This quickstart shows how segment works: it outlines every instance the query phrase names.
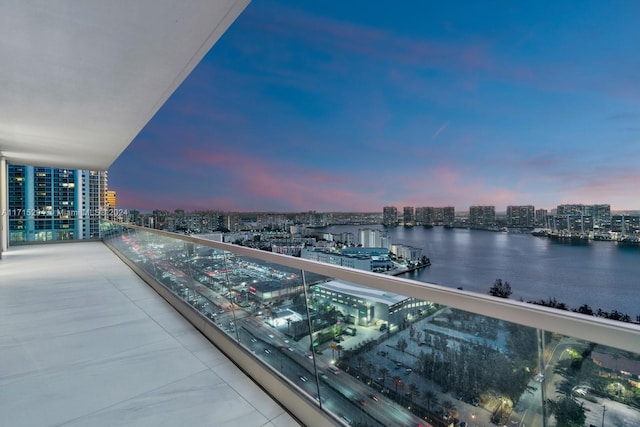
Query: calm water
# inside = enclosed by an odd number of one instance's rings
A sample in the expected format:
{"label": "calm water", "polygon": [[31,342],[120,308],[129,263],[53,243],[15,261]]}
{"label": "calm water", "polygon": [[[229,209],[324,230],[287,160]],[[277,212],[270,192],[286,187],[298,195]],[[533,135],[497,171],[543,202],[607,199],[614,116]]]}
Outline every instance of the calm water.
{"label": "calm water", "polygon": [[[413,228],[396,227],[389,229],[393,242],[423,248],[423,253],[431,259],[432,265],[419,271],[399,276],[485,294],[497,278],[510,282],[513,292],[511,299],[535,300],[554,298],[574,309],[586,303],[596,310],[600,308],[606,311],[617,310],[630,315],[633,319],[640,314],[640,248],[618,245],[611,242],[592,242],[588,244],[568,244],[526,234],[515,234],[475,230],[413,227]],[[331,226],[324,230],[334,233],[352,230],[357,241],[357,233],[360,228],[383,228],[380,226]]]}

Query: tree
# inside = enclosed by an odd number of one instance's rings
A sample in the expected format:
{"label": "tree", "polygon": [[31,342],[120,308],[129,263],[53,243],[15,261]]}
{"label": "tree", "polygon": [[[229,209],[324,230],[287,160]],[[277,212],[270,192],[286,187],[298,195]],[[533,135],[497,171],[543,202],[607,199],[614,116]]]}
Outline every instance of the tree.
{"label": "tree", "polygon": [[404,353],[408,345],[407,341],[402,337],[398,339],[397,346],[398,350],[402,351]]}
{"label": "tree", "polygon": [[395,391],[397,395],[398,391],[399,386],[403,384],[403,383],[402,379],[398,376],[394,376],[393,378],[393,382],[395,386]]}
{"label": "tree", "polygon": [[445,410],[447,414],[452,414],[456,407],[454,404],[451,400],[447,400],[442,402],[442,405]]}
{"label": "tree", "polygon": [[489,291],[489,295],[490,295],[502,298],[509,298],[512,293],[512,290],[509,282],[505,281],[503,283],[502,279],[498,278],[491,287]]}
{"label": "tree", "polygon": [[385,367],[383,366],[379,368],[379,373],[383,380],[383,386],[386,380],[386,376],[389,374],[389,370]]}
{"label": "tree", "polygon": [[431,408],[433,404],[434,405],[438,403],[437,395],[436,394],[433,390],[429,389],[424,391],[423,396],[423,401],[426,405],[429,412],[431,412]]}
{"label": "tree", "polygon": [[368,362],[367,361],[366,366],[368,373],[369,378],[371,378],[375,370],[375,366],[372,362]]}
{"label": "tree", "polygon": [[556,400],[548,400],[549,409],[555,416],[558,427],[582,427],[586,421],[586,417],[584,409],[580,404],[569,397],[565,396]]}

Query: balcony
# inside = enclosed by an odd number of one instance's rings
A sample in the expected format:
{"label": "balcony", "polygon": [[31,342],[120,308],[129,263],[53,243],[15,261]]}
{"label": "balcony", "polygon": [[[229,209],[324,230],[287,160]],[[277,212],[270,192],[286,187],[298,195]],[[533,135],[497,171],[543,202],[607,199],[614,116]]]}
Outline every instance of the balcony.
{"label": "balcony", "polygon": [[307,426],[342,423],[349,425],[487,425],[550,426],[568,416],[596,426],[603,421],[612,426],[624,419],[639,423],[638,394],[640,331],[637,325],[616,322],[395,278],[184,236],[115,223],[103,223],[104,242],[231,359]]}
{"label": "balcony", "polygon": [[120,425],[143,426],[209,425],[224,426],[286,426],[299,425],[290,415],[123,263],[101,242],[17,246],[4,253],[0,265],[0,409],[2,425],[11,426],[109,426]]}

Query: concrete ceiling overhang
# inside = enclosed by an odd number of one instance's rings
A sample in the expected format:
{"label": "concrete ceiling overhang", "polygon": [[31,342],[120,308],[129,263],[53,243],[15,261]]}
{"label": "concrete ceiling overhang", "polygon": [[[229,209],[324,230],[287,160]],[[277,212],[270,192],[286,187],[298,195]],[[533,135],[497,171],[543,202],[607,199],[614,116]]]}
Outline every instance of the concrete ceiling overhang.
{"label": "concrete ceiling overhang", "polygon": [[0,4],[0,153],[9,163],[97,170],[106,170],[125,149],[244,9],[250,0],[3,0]]}

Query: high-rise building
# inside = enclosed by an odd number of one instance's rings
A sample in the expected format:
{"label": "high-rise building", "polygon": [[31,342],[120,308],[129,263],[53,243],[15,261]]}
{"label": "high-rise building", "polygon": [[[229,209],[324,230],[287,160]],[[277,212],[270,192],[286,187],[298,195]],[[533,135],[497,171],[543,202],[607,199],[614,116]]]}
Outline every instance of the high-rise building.
{"label": "high-rise building", "polygon": [[367,228],[358,230],[358,242],[362,247],[367,248],[382,248],[391,249],[391,237],[387,231]]}
{"label": "high-rise building", "polygon": [[455,220],[455,208],[451,206],[445,207],[420,207],[415,209],[415,219],[416,225],[443,225],[452,226]]}
{"label": "high-rise building", "polygon": [[415,211],[414,207],[404,207],[403,210],[403,221],[405,226],[411,226],[415,225]]}
{"label": "high-rise building", "polygon": [[525,205],[517,206],[511,205],[507,207],[507,225],[510,227],[534,227],[535,219],[535,211],[534,206],[530,205]]}
{"label": "high-rise building", "polygon": [[455,220],[455,208],[452,206],[442,207],[442,224],[446,226],[450,226],[454,224]]}
{"label": "high-rise building", "polygon": [[474,227],[484,227],[493,226],[495,223],[495,206],[471,206],[469,210],[469,224]]}
{"label": "high-rise building", "polygon": [[536,210],[535,211],[535,226],[547,228],[551,228],[549,227],[548,216],[548,211],[545,209],[538,209]]}
{"label": "high-rise building", "polygon": [[9,226],[10,240],[15,242],[81,239],[99,238],[99,219],[105,218],[107,201],[106,196],[107,172],[14,165],[8,165],[9,188],[8,197],[8,205],[10,216]]}
{"label": "high-rise building", "polygon": [[383,208],[383,222],[382,222],[384,226],[390,227],[398,225],[398,216],[397,207],[388,206]]}
{"label": "high-rise building", "polygon": [[107,207],[110,208],[115,208],[117,205],[117,198],[116,191],[112,190],[107,190],[106,194],[107,202]]}
{"label": "high-rise building", "polygon": [[553,221],[554,229],[560,231],[565,230],[582,233],[594,231],[607,231],[611,230],[611,214],[610,205],[606,204],[594,205],[572,204],[557,205],[556,216]]}

